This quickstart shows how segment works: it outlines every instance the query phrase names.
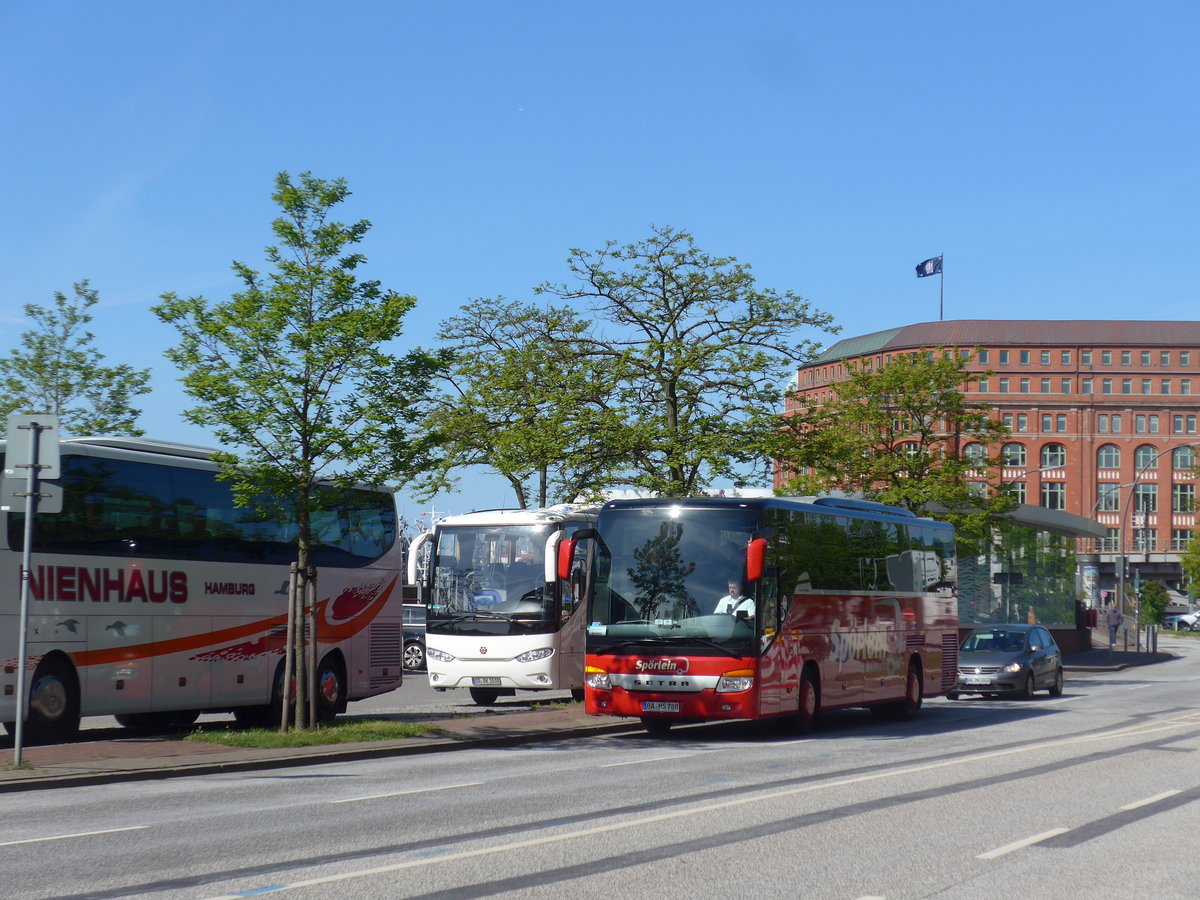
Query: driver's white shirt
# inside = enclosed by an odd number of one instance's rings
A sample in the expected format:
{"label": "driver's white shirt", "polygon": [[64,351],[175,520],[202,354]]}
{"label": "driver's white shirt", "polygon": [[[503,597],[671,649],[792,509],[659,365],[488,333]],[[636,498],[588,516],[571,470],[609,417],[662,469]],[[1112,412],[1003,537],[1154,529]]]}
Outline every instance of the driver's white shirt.
{"label": "driver's white shirt", "polygon": [[713,614],[735,614],[739,611],[745,611],[749,617],[755,616],[755,604],[752,598],[744,596],[735,597],[732,595],[727,595],[719,600]]}

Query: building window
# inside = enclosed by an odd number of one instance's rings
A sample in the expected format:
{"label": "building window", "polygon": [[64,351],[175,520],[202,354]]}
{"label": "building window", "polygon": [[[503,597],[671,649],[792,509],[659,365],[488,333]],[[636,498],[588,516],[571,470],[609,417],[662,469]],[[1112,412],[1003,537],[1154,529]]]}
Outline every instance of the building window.
{"label": "building window", "polygon": [[963,451],[963,458],[968,461],[977,464],[986,462],[987,458],[987,449],[982,443],[976,442],[972,442],[967,444]]}
{"label": "building window", "polygon": [[1087,366],[1092,366],[1092,350],[1081,350],[1081,364]]}
{"label": "building window", "polygon": [[1183,433],[1184,423],[1184,417],[1181,415],[1172,415],[1172,434],[1179,434]]}
{"label": "building window", "polygon": [[1135,415],[1135,433],[1142,434],[1146,433],[1146,415]]}
{"label": "building window", "polygon": [[1044,508],[1052,510],[1065,510],[1066,486],[1064,482],[1042,482],[1041,487],[1041,501],[1040,505]]}
{"label": "building window", "polygon": [[1104,378],[1102,381],[1102,394],[1112,394],[1113,390],[1113,379],[1109,378]]}
{"label": "building window", "polygon": [[999,393],[1009,393],[1009,378],[999,378]]}
{"label": "building window", "polygon": [[1132,363],[1132,355],[1131,351],[1126,350],[1121,352],[1121,365],[1128,368]]}
{"label": "building window", "polygon": [[1190,351],[1180,351],[1179,358],[1180,366],[1190,366]]}
{"label": "building window", "polygon": [[1148,394],[1152,393],[1152,379],[1141,379],[1141,394]]}
{"label": "building window", "polygon": [[1114,528],[1108,528],[1106,537],[1100,539],[1099,544],[1099,550],[1102,552],[1117,552],[1120,548],[1118,529]]}
{"label": "building window", "polygon": [[1157,484],[1142,484],[1136,485],[1133,499],[1134,503],[1133,508],[1135,513],[1152,514],[1157,512]]}
{"label": "building window", "polygon": [[1023,443],[1008,443],[1003,446],[1002,451],[1003,466],[1023,468],[1026,464],[1026,449]]}
{"label": "building window", "polygon": [[1021,378],[1019,381],[1020,389],[1020,393],[1025,394],[1030,392],[1030,378]]}
{"label": "building window", "polygon": [[1159,417],[1156,413],[1148,416],[1149,434],[1159,434]]}
{"label": "building window", "polygon": [[1170,379],[1162,379],[1160,385],[1161,393],[1168,396],[1171,392],[1171,383]]}
{"label": "building window", "polygon": [[1174,471],[1190,471],[1195,468],[1196,462],[1195,451],[1193,447],[1188,446],[1175,449],[1172,454],[1172,467]]}
{"label": "building window", "polygon": [[1142,350],[1140,354],[1140,361],[1142,366],[1151,366],[1151,351]]}
{"label": "building window", "polygon": [[1111,416],[1111,430],[1113,434],[1121,433],[1122,429],[1121,422],[1121,416],[1115,414]]}
{"label": "building window", "polygon": [[1089,395],[1093,393],[1093,379],[1090,377],[1085,377],[1081,379],[1081,394]]}
{"label": "building window", "polygon": [[1171,356],[1170,351],[1160,351],[1160,366],[1165,367],[1170,367],[1171,363]]}
{"label": "building window", "polygon": [[1191,379],[1182,379],[1180,383],[1180,394],[1185,395],[1191,395]]}
{"label": "building window", "polygon": [[1003,424],[1010,432],[1013,430],[1014,420],[1013,414],[1009,413],[1005,413],[1000,417]]}
{"label": "building window", "polygon": [[1046,394],[1051,393],[1052,387],[1052,380],[1049,378],[1044,378],[1040,380],[1041,389],[1041,393]]}
{"label": "building window", "polygon": [[1069,366],[1071,363],[1071,351],[1063,350],[1065,351],[1061,351],[1060,358],[1061,365],[1065,366]]}
{"label": "building window", "polygon": [[1132,379],[1125,378],[1127,379],[1122,379],[1121,386],[1121,390],[1122,394],[1132,394]]}
{"label": "building window", "polygon": [[1180,483],[1172,485],[1172,513],[1190,513],[1195,511],[1196,487],[1195,483]]}
{"label": "building window", "polygon": [[1015,503],[1020,504],[1025,504],[1027,496],[1027,485],[1023,482],[1016,482],[1008,485],[1005,489],[1008,494]]}
{"label": "building window", "polygon": [[1040,353],[1040,361],[1041,365],[1046,366],[1050,365],[1051,361],[1051,354],[1049,350],[1042,350]]}
{"label": "building window", "polygon": [[1009,362],[1009,351],[1005,350],[1001,350],[999,353],[999,364],[1003,365],[1007,365]]}
{"label": "building window", "polygon": [[1020,350],[1020,365],[1028,365],[1030,362],[1030,358],[1031,358],[1029,350]]}
{"label": "building window", "polygon": [[1120,508],[1120,486],[1116,484],[1106,483],[1101,483],[1097,485],[1097,510],[1103,512],[1118,512]]}
{"label": "building window", "polygon": [[1102,351],[1101,358],[1101,365],[1108,366],[1112,364],[1112,352],[1107,350]]}
{"label": "building window", "polygon": [[986,349],[982,349],[978,351],[977,361],[981,364],[987,365],[989,361],[989,351]]}
{"label": "building window", "polygon": [[1151,552],[1157,550],[1157,532],[1153,529],[1143,526],[1134,528],[1135,545],[1137,552]]}
{"label": "building window", "polygon": [[1138,472],[1157,469],[1159,454],[1155,447],[1147,444],[1138,446],[1135,452],[1135,468]]}
{"label": "building window", "polygon": [[1185,551],[1190,540],[1192,531],[1185,529],[1172,529],[1171,535],[1171,550],[1178,552]]}
{"label": "building window", "polygon": [[1061,379],[1061,393],[1066,394],[1070,394],[1072,391],[1072,384],[1071,379],[1067,378]]}
{"label": "building window", "polygon": [[1052,418],[1051,414],[1042,414],[1041,419],[1041,431],[1044,433],[1049,433],[1052,429]]}
{"label": "building window", "polygon": [[990,393],[990,384],[989,379],[980,379],[978,383],[978,392],[983,393]]}
{"label": "building window", "polygon": [[1097,433],[1107,433],[1109,429],[1109,415],[1102,414],[1097,416]]}
{"label": "building window", "polygon": [[1028,415],[1023,413],[1017,415],[1017,419],[1016,430],[1021,433],[1025,433],[1028,432]]}
{"label": "building window", "polygon": [[1102,469],[1116,470],[1120,469],[1121,459],[1121,452],[1118,446],[1110,444],[1100,446],[1097,452],[1097,468]]}
{"label": "building window", "polygon": [[1042,447],[1040,455],[1041,464],[1040,468],[1049,468],[1064,467],[1066,464],[1066,449],[1064,445],[1055,443],[1051,443]]}
{"label": "building window", "polygon": [[1065,414],[1056,414],[1056,433],[1066,433],[1068,424],[1068,416]]}

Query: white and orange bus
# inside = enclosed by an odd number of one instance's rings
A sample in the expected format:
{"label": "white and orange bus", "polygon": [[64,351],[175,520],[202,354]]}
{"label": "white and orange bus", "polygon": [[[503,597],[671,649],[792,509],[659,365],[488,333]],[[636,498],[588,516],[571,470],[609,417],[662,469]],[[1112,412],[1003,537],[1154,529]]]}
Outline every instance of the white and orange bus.
{"label": "white and orange bus", "polygon": [[842,707],[875,707],[910,719],[926,698],[954,687],[957,657],[957,608],[953,527],[893,507],[847,498],[691,499],[616,500],[603,506],[594,529],[582,531],[560,547],[558,566],[564,572],[580,555],[588,559],[585,710],[590,714],[638,717],[649,731],[663,733],[676,723],[729,719],[785,718],[799,731],[808,731],[821,710]]}
{"label": "white and orange bus", "polygon": [[[38,741],[67,739],[77,731],[81,716],[114,715],[123,726],[142,727],[188,724],[204,711],[232,711],[240,723],[267,724],[280,721],[289,565],[295,559],[296,526],[285,514],[268,519],[236,506],[207,449],[135,438],[81,438],[60,442],[62,512],[37,515],[33,528],[29,583],[27,697],[17,698],[19,603],[25,514],[0,511],[0,636],[10,645],[0,650],[3,667],[0,719],[11,730],[25,704],[25,734]],[[314,513],[311,564],[317,568],[316,645],[314,677],[318,716],[326,719],[345,709],[346,702],[391,690],[401,685],[403,547],[399,544],[394,496],[386,491],[357,489],[335,493],[329,508]]]}

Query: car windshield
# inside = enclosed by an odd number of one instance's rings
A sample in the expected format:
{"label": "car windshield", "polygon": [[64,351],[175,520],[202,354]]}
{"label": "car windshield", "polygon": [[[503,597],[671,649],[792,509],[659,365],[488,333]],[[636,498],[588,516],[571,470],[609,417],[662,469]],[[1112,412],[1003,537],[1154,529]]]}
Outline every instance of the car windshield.
{"label": "car windshield", "polygon": [[681,506],[648,506],[604,510],[597,525],[601,538],[597,543],[591,604],[588,613],[588,646],[594,653],[626,646],[672,646],[670,652],[692,651],[737,654],[752,653],[756,632],[755,599],[745,578],[746,546],[758,522],[757,510],[737,507],[716,509]]}
{"label": "car windshield", "polygon": [[985,629],[973,631],[967,638],[961,648],[962,652],[1003,652],[1010,653],[1023,651],[1026,647],[1027,639],[1027,633],[1023,631],[1004,629]]}
{"label": "car windshield", "polygon": [[440,528],[432,558],[434,569],[432,592],[426,608],[428,631],[474,634],[504,634],[516,631],[547,631],[554,621],[554,596],[546,590],[544,561],[545,547],[550,525],[459,526]]}

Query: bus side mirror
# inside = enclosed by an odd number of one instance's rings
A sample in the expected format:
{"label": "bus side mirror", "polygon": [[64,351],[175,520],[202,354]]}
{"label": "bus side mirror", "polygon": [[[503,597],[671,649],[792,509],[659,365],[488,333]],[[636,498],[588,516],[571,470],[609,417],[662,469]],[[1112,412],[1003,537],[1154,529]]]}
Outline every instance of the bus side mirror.
{"label": "bus side mirror", "polygon": [[755,538],[748,543],[746,553],[746,577],[749,582],[758,582],[764,575],[767,543],[766,538]]}
{"label": "bus side mirror", "polygon": [[558,546],[557,561],[557,573],[560,580],[569,580],[571,572],[576,541],[568,538],[561,541]]}

